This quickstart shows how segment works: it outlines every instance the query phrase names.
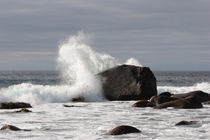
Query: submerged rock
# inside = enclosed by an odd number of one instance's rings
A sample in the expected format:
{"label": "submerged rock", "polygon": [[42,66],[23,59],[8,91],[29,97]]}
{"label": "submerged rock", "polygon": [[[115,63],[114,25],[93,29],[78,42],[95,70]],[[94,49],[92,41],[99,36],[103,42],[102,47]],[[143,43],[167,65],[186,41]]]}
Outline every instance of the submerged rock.
{"label": "submerged rock", "polygon": [[184,125],[192,125],[197,123],[197,121],[181,121],[177,123],[176,122],[175,126]]}
{"label": "submerged rock", "polygon": [[125,125],[120,125],[122,126],[119,126],[115,128],[108,132],[108,135],[119,135],[131,133],[138,133],[142,132],[138,129],[134,127]]}
{"label": "submerged rock", "polygon": [[5,125],[0,129],[3,130],[9,130],[16,131],[20,131],[21,129],[15,126],[11,125]]}
{"label": "submerged rock", "polygon": [[84,107],[86,106],[81,106],[73,105],[69,105],[63,104],[64,107]]}
{"label": "submerged rock", "polygon": [[21,129],[15,126],[11,125],[4,125],[1,129],[1,130],[5,130],[18,131],[22,131],[20,130],[25,131],[32,131],[28,129]]}
{"label": "submerged rock", "polygon": [[154,75],[151,70],[147,67],[140,67],[129,65],[122,65],[107,70],[98,74],[101,76],[103,87],[104,96],[109,100],[134,100],[149,99],[153,96],[157,95],[156,79]]}
{"label": "submerged rock", "polygon": [[27,112],[32,112],[32,111],[25,108],[20,109],[22,110],[14,111],[17,113],[22,112],[29,113]]}
{"label": "submerged rock", "polygon": [[31,108],[32,107],[29,103],[19,102],[3,102],[1,103],[0,104],[0,109],[10,109],[25,108]]}

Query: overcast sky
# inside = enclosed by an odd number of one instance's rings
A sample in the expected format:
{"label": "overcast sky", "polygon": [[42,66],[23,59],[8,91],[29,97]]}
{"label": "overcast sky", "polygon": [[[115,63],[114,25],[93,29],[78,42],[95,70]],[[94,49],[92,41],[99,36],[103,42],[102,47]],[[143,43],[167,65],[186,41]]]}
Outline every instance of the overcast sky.
{"label": "overcast sky", "polygon": [[59,43],[72,35],[76,35],[78,31],[83,31],[93,36],[91,44],[92,48],[100,52],[105,52],[115,57],[123,63],[128,57],[133,57],[139,60],[142,65],[148,66],[153,70],[210,70],[210,0],[73,0],[0,0],[0,70],[55,70],[58,47]]}

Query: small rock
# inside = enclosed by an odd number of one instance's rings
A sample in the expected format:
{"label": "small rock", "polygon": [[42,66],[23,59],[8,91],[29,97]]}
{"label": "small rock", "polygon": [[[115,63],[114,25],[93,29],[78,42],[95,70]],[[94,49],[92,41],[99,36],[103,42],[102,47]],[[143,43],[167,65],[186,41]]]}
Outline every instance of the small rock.
{"label": "small rock", "polygon": [[75,98],[72,98],[72,101],[75,102],[84,102],[85,100],[85,98],[83,97],[79,97]]}
{"label": "small rock", "polygon": [[192,125],[197,123],[197,121],[181,121],[176,124],[175,125],[175,126],[184,125]]}
{"label": "small rock", "polygon": [[20,131],[21,129],[15,126],[9,125],[5,125],[0,129],[3,130],[7,130],[16,131]]}
{"label": "small rock", "polygon": [[5,130],[18,131],[32,131],[29,129],[21,129],[15,126],[11,125],[4,125],[0,130]]}
{"label": "small rock", "polygon": [[63,104],[64,107],[85,107],[83,106],[70,105]]}
{"label": "small rock", "polygon": [[119,126],[115,128],[108,132],[108,135],[119,135],[131,133],[140,133],[141,131],[134,127],[125,125],[120,125],[122,126]]}

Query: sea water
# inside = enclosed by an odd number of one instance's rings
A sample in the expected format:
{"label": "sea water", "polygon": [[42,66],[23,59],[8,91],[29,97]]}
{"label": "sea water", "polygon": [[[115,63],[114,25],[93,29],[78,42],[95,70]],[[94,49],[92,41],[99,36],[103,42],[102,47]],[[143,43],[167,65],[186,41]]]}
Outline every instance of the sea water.
{"label": "sea water", "polygon": [[[169,108],[160,110],[149,108],[134,108],[130,106],[136,101],[107,101],[103,96],[100,80],[95,75],[99,72],[123,63],[118,62],[115,58],[107,54],[95,52],[92,48],[85,43],[86,36],[80,32],[79,35],[71,37],[59,46],[58,57],[57,61],[58,67],[58,71],[0,71],[0,102],[7,101],[20,101],[32,103],[32,113],[12,113],[16,110],[0,110],[0,127],[6,124],[14,125],[23,129],[30,129],[33,131],[0,131],[0,139],[79,139],[144,139],[157,139],[161,140],[182,139],[210,139],[210,106],[206,105],[201,109],[177,109]],[[210,93],[210,71],[153,71],[156,77],[158,93],[168,91],[176,94],[199,90]],[[131,125],[141,130],[143,132],[117,136],[110,136],[106,133],[118,125]],[[175,126],[176,123],[183,120],[192,121],[198,121],[198,124],[187,126]],[[124,63],[126,64],[142,66],[135,58],[130,58]],[[84,97],[86,102],[71,102],[72,98]],[[79,106],[77,107],[64,107],[63,104]]]}

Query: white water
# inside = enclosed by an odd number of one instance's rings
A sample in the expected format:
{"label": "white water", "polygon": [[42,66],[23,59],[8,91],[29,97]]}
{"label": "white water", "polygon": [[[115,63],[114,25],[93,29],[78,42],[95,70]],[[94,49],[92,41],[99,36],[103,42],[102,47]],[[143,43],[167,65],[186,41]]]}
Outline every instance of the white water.
{"label": "white water", "polygon": [[180,86],[182,87],[178,86],[177,87],[175,86],[158,86],[157,89],[159,93],[168,91],[169,92],[176,94],[182,93],[186,93],[191,91],[200,90],[204,91],[205,92],[210,93],[210,83],[206,82],[201,82],[203,83],[197,83],[192,86]]}
{"label": "white water", "polygon": [[[86,139],[91,140],[101,140],[105,139],[112,140],[151,140],[194,140],[203,139],[210,140],[210,111],[209,113],[210,106],[206,106],[201,109],[161,109],[161,110],[149,108],[135,108],[131,107],[134,102],[132,101],[126,102],[95,102],[73,103],[67,103],[71,105],[83,106],[70,108],[64,107],[62,103],[50,103],[38,105],[34,105],[31,109],[33,113],[10,113],[15,110],[0,110],[0,126],[7,124],[14,125],[23,129],[30,129],[33,131],[0,131],[0,139],[17,139],[40,140],[44,139],[47,140],[61,140],[63,139],[80,140]],[[130,125],[139,129],[143,132],[117,136],[110,136],[105,134],[118,125]],[[198,121],[198,124],[187,126],[175,126],[175,124],[182,120],[193,121]]]}
{"label": "white water", "polygon": [[[30,102],[31,104],[35,104],[55,102],[68,102],[75,98],[84,97],[86,101],[104,101],[105,99],[102,94],[101,83],[99,79],[95,75],[100,72],[120,64],[115,58],[107,54],[95,52],[90,46],[88,46],[86,42],[88,38],[84,33],[80,32],[77,36],[72,36],[67,40],[59,46],[58,57],[57,61],[59,69],[63,78],[63,84],[54,86],[35,85],[28,83],[24,83],[17,85],[13,85],[7,88],[0,89],[0,95],[1,93],[0,101],[17,101]],[[131,57],[126,63],[132,65],[141,65],[138,61]]]}

